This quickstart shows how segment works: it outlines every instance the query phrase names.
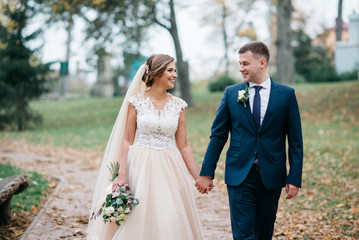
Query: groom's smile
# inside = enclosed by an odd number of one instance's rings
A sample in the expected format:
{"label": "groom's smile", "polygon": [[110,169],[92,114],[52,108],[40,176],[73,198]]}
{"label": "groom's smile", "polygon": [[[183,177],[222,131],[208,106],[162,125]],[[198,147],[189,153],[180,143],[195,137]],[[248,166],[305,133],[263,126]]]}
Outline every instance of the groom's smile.
{"label": "groom's smile", "polygon": [[246,52],[239,54],[239,58],[240,70],[239,70],[241,73],[245,82],[252,82],[258,84],[259,84],[263,81],[262,76],[266,75],[266,64],[264,59],[259,56],[253,55],[252,51],[246,51]]}

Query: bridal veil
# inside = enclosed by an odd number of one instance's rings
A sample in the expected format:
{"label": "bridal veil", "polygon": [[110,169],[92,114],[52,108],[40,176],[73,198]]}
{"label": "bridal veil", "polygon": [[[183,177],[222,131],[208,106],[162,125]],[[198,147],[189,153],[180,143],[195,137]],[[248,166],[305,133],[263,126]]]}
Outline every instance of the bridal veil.
{"label": "bridal veil", "polygon": [[[104,201],[107,194],[111,192],[112,183],[110,181],[111,176],[107,166],[109,166],[111,162],[119,161],[121,147],[125,129],[127,117],[129,101],[128,100],[134,95],[146,89],[145,83],[141,80],[145,70],[145,63],[138,70],[129,87],[124,99],[112,131],[105,151],[97,181],[92,202],[91,213],[98,209]],[[114,235],[119,227],[114,223],[104,223],[102,217],[97,217],[96,219],[90,218],[88,228],[87,239],[96,240],[104,240],[111,239]]]}

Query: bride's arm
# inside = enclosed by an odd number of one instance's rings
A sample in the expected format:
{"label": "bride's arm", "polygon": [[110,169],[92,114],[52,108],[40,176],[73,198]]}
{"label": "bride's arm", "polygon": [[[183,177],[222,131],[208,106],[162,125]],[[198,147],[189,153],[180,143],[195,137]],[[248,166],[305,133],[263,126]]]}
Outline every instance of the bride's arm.
{"label": "bride's arm", "polygon": [[177,131],[175,135],[176,141],[177,146],[180,151],[182,156],[189,171],[194,179],[197,179],[199,175],[199,171],[194,159],[194,157],[191,148],[188,143],[187,138],[186,126],[185,113],[185,109],[183,109],[180,114],[180,116]]}
{"label": "bride's arm", "polygon": [[136,116],[137,114],[134,106],[130,104],[129,103],[127,119],[125,129],[123,140],[121,147],[121,152],[119,162],[120,166],[117,178],[114,180],[112,188],[113,192],[118,191],[119,187],[119,186],[123,186],[126,182],[127,157],[129,148],[129,146],[133,144],[135,138],[136,128]]}

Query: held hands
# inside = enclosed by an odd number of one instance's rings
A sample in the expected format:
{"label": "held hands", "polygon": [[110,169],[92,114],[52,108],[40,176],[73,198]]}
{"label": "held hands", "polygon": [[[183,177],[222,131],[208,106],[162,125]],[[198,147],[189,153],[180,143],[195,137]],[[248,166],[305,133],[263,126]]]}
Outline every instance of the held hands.
{"label": "held hands", "polygon": [[120,187],[124,186],[126,183],[126,176],[125,174],[121,174],[119,173],[113,182],[112,187],[112,192],[116,192],[118,191]]}
{"label": "held hands", "polygon": [[298,193],[299,191],[299,187],[296,186],[291,184],[286,184],[285,189],[285,190],[287,194],[287,195],[286,199],[290,199],[295,197]]}
{"label": "held hands", "polygon": [[198,191],[203,194],[208,194],[208,192],[212,190],[214,186],[213,181],[213,179],[207,176],[200,176],[196,179],[196,182],[195,186],[196,186]]}

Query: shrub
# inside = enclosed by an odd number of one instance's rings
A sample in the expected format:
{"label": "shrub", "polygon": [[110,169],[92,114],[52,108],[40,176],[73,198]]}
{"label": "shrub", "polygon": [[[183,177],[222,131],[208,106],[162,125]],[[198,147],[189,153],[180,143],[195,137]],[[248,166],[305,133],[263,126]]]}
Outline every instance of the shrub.
{"label": "shrub", "polygon": [[355,80],[359,80],[358,77],[358,69],[354,69],[353,71],[345,72],[341,74],[338,75],[339,81]]}
{"label": "shrub", "polygon": [[[306,82],[306,80],[302,75],[295,73],[294,79],[294,83],[302,83]],[[277,81],[276,77],[276,73],[270,73],[269,75],[273,81]]]}
{"label": "shrub", "polygon": [[224,91],[227,86],[235,84],[237,82],[234,79],[227,75],[223,75],[219,77],[214,81],[209,83],[208,87],[211,92],[222,91]]}

